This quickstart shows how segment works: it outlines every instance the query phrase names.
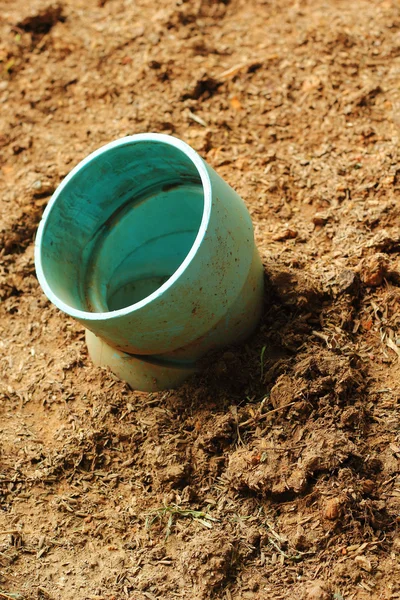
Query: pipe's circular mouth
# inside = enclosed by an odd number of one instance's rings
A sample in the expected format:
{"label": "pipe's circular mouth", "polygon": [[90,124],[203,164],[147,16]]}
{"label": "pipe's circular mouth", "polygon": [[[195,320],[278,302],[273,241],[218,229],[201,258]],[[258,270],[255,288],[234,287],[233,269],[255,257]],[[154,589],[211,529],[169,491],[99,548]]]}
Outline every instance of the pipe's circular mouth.
{"label": "pipe's circular mouth", "polygon": [[162,134],[139,134],[119,139],[104,146],[91,154],[76,166],[59,186],[45,210],[37,232],[35,247],[35,266],[40,285],[51,302],[71,316],[88,321],[95,321],[119,317],[140,309],[161,296],[179,279],[194,258],[205,235],[209,222],[212,201],[211,184],[206,166],[201,157],[186,143],[174,137]]}

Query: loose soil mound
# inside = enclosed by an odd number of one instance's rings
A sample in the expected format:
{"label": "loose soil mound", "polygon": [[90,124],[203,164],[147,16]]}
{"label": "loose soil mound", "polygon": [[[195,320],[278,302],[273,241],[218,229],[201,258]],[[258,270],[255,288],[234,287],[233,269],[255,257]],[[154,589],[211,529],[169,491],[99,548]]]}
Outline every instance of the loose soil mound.
{"label": "loose soil mound", "polygon": [[[351,600],[400,598],[400,433],[400,309],[399,158],[400,116],[400,8],[396,0],[191,0],[186,2],[109,0],[0,0],[0,350],[0,599],[88,600],[258,599]],[[266,273],[265,315],[258,331],[244,347],[230,348],[205,360],[205,372],[176,391],[149,395],[134,392],[89,362],[81,328],[49,304],[38,287],[33,264],[34,235],[41,213],[53,190],[76,163],[94,149],[120,136],[145,131],[172,133],[186,140],[243,196],[251,212]]]}

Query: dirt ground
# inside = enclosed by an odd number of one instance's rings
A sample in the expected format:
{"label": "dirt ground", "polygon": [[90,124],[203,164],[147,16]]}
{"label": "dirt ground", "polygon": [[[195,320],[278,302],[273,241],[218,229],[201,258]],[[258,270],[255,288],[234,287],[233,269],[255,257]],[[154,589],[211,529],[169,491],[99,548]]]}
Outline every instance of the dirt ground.
{"label": "dirt ground", "polygon": [[[351,600],[400,598],[400,202],[400,3],[396,0],[157,0],[60,0],[0,0],[0,600],[90,600],[257,599]],[[243,196],[251,213],[266,273],[265,313],[259,330],[243,348],[230,348],[206,360],[206,371],[176,391],[150,395],[136,392],[90,364],[81,327],[50,305],[36,283],[33,259],[34,236],[43,208],[66,173],[91,151],[120,136],[146,131],[171,133],[187,141]]]}

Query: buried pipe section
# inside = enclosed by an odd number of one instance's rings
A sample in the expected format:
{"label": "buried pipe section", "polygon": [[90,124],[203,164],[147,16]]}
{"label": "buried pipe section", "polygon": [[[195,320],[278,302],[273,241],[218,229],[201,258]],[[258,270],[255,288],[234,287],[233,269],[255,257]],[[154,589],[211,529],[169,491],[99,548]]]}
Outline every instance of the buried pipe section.
{"label": "buried pipe section", "polygon": [[232,188],[188,145],[175,137],[159,134],[139,134],[117,140],[97,150],[77,165],[58,187],[44,213],[37,234],[35,246],[36,270],[41,287],[51,302],[85,326],[89,355],[97,366],[107,367],[134,389],[152,391],[175,387],[198,370],[198,360],[211,350],[242,341],[252,333],[260,319],[263,296],[263,268],[255,244],[251,219],[244,203]]}

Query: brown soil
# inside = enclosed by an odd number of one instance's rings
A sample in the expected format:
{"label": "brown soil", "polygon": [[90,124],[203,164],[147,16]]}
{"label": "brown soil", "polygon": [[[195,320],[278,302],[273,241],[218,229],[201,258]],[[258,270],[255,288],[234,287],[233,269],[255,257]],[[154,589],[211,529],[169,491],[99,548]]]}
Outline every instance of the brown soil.
{"label": "brown soil", "polygon": [[[271,599],[339,600],[400,598],[400,257],[400,152],[400,6],[396,0],[199,0],[180,1],[76,0],[0,0],[0,300],[0,599],[78,600]],[[53,190],[76,163],[94,149],[120,136],[145,131],[171,132],[191,144],[247,201],[266,271],[265,315],[259,331],[243,348],[230,348],[207,361],[206,373],[173,392],[148,395],[134,392],[89,362],[81,328],[49,304],[38,287],[33,264],[34,235],[41,213]]]}

